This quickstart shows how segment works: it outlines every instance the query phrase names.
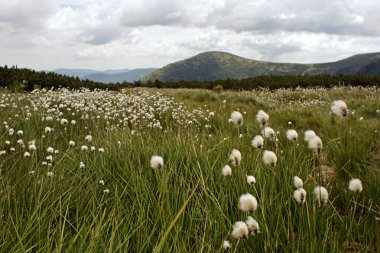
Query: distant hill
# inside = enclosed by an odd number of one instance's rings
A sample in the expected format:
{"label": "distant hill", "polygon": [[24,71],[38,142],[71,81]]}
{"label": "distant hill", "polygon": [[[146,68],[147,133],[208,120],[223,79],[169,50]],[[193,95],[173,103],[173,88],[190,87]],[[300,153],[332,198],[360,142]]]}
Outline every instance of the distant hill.
{"label": "distant hill", "polygon": [[224,52],[217,52],[213,51],[202,53],[190,58],[167,65],[149,74],[142,79],[143,82],[158,80],[165,82],[192,81],[212,81],[230,79],[243,79],[263,75],[291,75],[306,74],[310,75],[329,74],[367,74],[371,75],[380,74],[380,53],[374,53],[357,55],[338,61],[329,63],[311,64],[283,63],[278,63],[252,60]]}
{"label": "distant hill", "polygon": [[86,76],[86,75],[93,74],[99,72],[99,71],[91,69],[75,69],[59,68],[61,69],[56,69],[48,72],[53,72],[58,74],[65,75],[69,76],[82,78]]}
{"label": "distant hill", "polygon": [[153,68],[148,68],[150,69],[138,69],[130,70],[126,72],[123,72],[111,74],[100,72],[102,73],[96,73],[85,76],[86,79],[105,83],[117,83],[117,82],[121,83],[125,81],[130,82],[138,81],[148,74],[149,74],[155,70],[157,70]]}
{"label": "distant hill", "polygon": [[131,70],[127,69],[107,70],[102,71],[90,69],[65,69],[56,69],[51,71],[56,73],[69,76],[78,77],[83,80],[88,79],[96,82],[109,83],[113,83],[132,82],[137,81],[144,77],[145,75],[149,74],[155,70],[155,68],[139,69],[135,69]]}

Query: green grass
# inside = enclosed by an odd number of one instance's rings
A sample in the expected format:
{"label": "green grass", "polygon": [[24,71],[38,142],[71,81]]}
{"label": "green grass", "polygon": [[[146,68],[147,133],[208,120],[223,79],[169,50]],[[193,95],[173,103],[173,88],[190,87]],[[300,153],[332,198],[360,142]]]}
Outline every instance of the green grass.
{"label": "green grass", "polygon": [[[0,252],[222,252],[222,240],[230,240],[233,252],[380,252],[379,220],[380,200],[379,115],[375,111],[380,108],[380,91],[371,89],[355,89],[282,91],[226,92],[218,94],[203,90],[175,90],[131,89],[121,93],[106,92],[92,98],[93,93],[68,93],[12,94],[5,91],[0,92],[1,115],[0,148],[8,153],[0,156]],[[335,177],[321,184],[330,192],[328,204],[320,206],[313,196],[313,188],[320,184],[320,173],[314,166],[316,157],[303,140],[303,131],[313,129],[322,138],[324,146],[319,162],[335,169]],[[261,233],[246,240],[231,238],[233,223],[248,217],[238,209],[239,196],[248,192],[257,198],[260,207],[252,215],[259,223]],[[264,109],[270,116],[269,124],[278,134],[278,142],[266,142],[264,147],[277,153],[278,162],[275,168],[268,168],[262,162],[262,151],[254,150],[249,141],[262,131],[254,118],[259,109]],[[138,114],[140,123],[129,120],[125,125],[118,121],[130,115],[120,98],[128,96],[142,97],[129,103],[137,112],[152,106],[152,115],[159,120],[163,129],[146,127],[150,120]],[[330,103],[336,99],[344,99],[351,111],[356,111],[345,120],[329,114]],[[235,148],[242,152],[242,162],[239,168],[232,167],[232,177],[222,177],[221,168],[229,162],[229,153]],[[299,206],[293,198],[293,179],[296,175],[302,178],[308,195],[305,205]],[[105,153],[79,151],[87,133],[93,136],[92,146],[105,148]],[[244,124],[238,129],[227,121],[233,110],[243,112]],[[348,180],[357,177],[363,181],[363,192],[355,194],[348,191]],[[164,160],[163,170],[152,170],[149,162],[152,155],[161,155]],[[58,150],[51,167],[41,165],[47,155],[46,148],[50,146]],[[178,121],[170,116],[180,105],[181,101],[190,114]],[[285,131],[291,128],[299,132],[299,142],[291,143],[285,137]],[[158,110],[157,102],[166,97],[174,98],[167,110]],[[23,157],[30,140],[35,140],[37,148],[28,159]],[[38,103],[43,98],[51,98],[50,109],[57,105],[55,112],[49,112]],[[83,111],[74,105],[83,102],[96,104],[96,110]],[[76,125],[63,126],[55,120],[61,117],[77,121]],[[246,175],[255,175],[256,186],[246,184]],[[9,136],[4,121],[15,130],[14,136]],[[54,127],[54,131],[48,135],[43,132],[46,126]],[[55,121],[47,122],[41,119],[52,114]],[[25,149],[15,143],[20,138],[24,139]],[[25,132],[22,137],[15,134],[20,128]],[[77,142],[75,147],[68,147],[69,140]],[[195,116],[194,109],[202,111],[203,115]],[[78,169],[81,161],[86,165],[86,169]],[[56,112],[62,103],[67,105],[60,109],[61,116]],[[47,171],[55,172],[52,178],[46,176]],[[215,112],[215,116],[205,119],[209,112]],[[190,119],[194,122],[190,127],[185,123]],[[9,146],[5,144],[6,139],[12,142]],[[15,147],[16,152],[10,152],[10,147]],[[113,108],[109,114],[106,107]],[[87,114],[89,119],[81,118]]]}

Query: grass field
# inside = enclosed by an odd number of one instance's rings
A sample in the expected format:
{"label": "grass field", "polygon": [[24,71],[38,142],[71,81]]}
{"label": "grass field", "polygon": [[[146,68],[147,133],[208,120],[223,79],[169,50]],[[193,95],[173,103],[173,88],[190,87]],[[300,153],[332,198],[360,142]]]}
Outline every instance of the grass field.
{"label": "grass field", "polygon": [[[0,220],[0,252],[222,252],[225,239],[231,244],[230,252],[380,252],[380,90],[373,88],[337,88],[331,90],[319,89],[213,93],[205,90],[127,89],[121,92],[95,91],[43,90],[19,94],[0,90]],[[268,124],[275,132],[274,140],[265,138],[263,150],[251,146],[251,140],[263,132],[255,116],[260,109],[270,115]],[[259,232],[245,239],[232,236],[234,222],[246,220],[249,214],[259,223]],[[239,209],[239,196],[250,192],[257,200],[258,208],[250,214]],[[323,148],[319,154],[309,147],[303,136],[305,130],[313,130],[322,140]],[[306,194],[305,204],[298,204],[294,196],[293,176],[301,177]],[[330,112],[331,103],[339,98],[346,102],[349,112],[345,119]],[[325,187],[330,195],[325,205],[316,200],[313,192],[317,185]],[[275,166],[266,165],[262,159],[264,150],[274,151],[278,159]],[[363,190],[357,193],[350,191],[348,185],[352,178],[361,179]],[[243,124],[239,127],[229,121],[232,111],[239,111],[243,117]],[[240,150],[242,157],[240,165],[235,167],[229,158],[233,149]],[[164,165],[158,169],[151,168],[150,160],[153,155],[162,156]],[[285,135],[290,128],[298,132],[298,142],[289,141]],[[232,176],[222,176],[222,168],[230,164]],[[246,175],[253,175],[257,182],[252,185],[247,183]]]}

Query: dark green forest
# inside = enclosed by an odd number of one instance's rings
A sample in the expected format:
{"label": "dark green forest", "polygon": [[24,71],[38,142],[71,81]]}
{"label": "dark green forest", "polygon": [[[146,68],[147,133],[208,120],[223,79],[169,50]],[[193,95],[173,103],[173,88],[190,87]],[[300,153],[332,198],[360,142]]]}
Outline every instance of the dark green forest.
{"label": "dark green forest", "polygon": [[366,87],[373,86],[380,87],[380,75],[375,76],[371,75],[344,75],[300,75],[278,76],[266,75],[237,80],[229,79],[210,82],[187,81],[173,82],[162,82],[157,80],[153,82],[149,82],[144,83],[140,82],[135,82],[135,86],[153,87],[160,88],[192,88],[215,89],[217,85],[221,85],[223,89],[232,90],[251,90],[263,88],[267,88],[273,90],[283,88],[295,88],[300,87],[304,88],[319,87],[331,88],[335,86],[359,86]]}
{"label": "dark green forest", "polygon": [[52,72],[37,71],[29,69],[23,68],[19,68],[16,66],[9,67],[7,66],[0,66],[0,87],[6,87],[11,90],[16,91],[30,91],[36,88],[52,88],[65,87],[73,89],[78,89],[84,87],[91,89],[104,89],[115,90],[127,87],[132,85],[127,83],[106,84],[89,80],[82,80],[77,77],[73,77],[59,74]]}
{"label": "dark green forest", "polygon": [[295,88],[300,87],[304,88],[319,87],[331,88],[335,86],[360,86],[364,87],[373,86],[380,87],[380,75],[361,75],[357,74],[353,75],[297,75],[281,76],[263,75],[239,80],[227,79],[208,82],[190,81],[171,82],[149,81],[144,83],[139,81],[132,83],[126,83],[128,82],[107,84],[86,80],[82,80],[77,77],[72,77],[58,74],[51,72],[41,72],[24,68],[0,66],[0,87],[6,87],[13,91],[30,91],[36,88],[66,87],[72,89],[78,89],[83,87],[91,89],[101,89],[116,90],[129,87],[145,87],[166,88],[213,89],[219,91],[223,89],[232,90],[251,90],[263,88],[273,89],[286,88]]}

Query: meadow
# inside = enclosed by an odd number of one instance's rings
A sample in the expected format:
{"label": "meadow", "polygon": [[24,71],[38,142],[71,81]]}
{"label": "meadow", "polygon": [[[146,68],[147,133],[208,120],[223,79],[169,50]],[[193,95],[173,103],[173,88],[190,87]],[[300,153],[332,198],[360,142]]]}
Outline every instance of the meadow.
{"label": "meadow", "polygon": [[[380,252],[380,92],[378,88],[339,87],[331,89],[320,88],[285,90],[225,91],[218,93],[206,90],[131,88],[120,91],[86,90],[71,91],[63,88],[52,90],[42,89],[27,93],[13,93],[5,89],[0,90],[0,252],[222,252],[226,250],[233,252]],[[347,115],[339,116],[330,111],[335,100],[344,100],[348,108]],[[313,137],[314,142],[304,141],[304,133],[310,129],[320,138],[321,144]],[[252,138],[263,134],[264,143],[260,148],[252,146]],[[349,181],[356,178],[362,183],[349,188]],[[265,136],[263,129],[269,126],[274,131]],[[270,117],[260,117],[256,116],[261,109]],[[314,189],[320,185],[328,192],[328,199],[321,189]],[[267,157],[266,151],[272,151],[276,159],[271,155]]]}

